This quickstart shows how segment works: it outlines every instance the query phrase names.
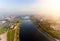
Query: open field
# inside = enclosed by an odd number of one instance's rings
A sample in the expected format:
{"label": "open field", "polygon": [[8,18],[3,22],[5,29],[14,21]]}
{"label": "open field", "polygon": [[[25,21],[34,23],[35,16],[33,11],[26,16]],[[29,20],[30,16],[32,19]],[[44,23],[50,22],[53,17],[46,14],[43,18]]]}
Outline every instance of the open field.
{"label": "open field", "polygon": [[7,37],[7,41],[14,41],[14,38],[15,30],[10,30],[9,32],[8,30]]}
{"label": "open field", "polygon": [[18,21],[17,21],[13,24],[15,25],[14,28],[10,28],[8,31],[7,36],[7,41],[19,41],[19,34],[21,22],[20,20]]}
{"label": "open field", "polygon": [[6,32],[9,28],[11,26],[6,26],[0,29],[0,34],[2,34]]}

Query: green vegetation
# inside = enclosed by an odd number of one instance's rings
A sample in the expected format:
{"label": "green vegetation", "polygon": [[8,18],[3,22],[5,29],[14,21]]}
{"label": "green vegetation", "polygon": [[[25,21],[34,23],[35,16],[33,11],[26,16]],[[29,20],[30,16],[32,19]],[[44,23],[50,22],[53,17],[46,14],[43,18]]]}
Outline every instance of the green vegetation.
{"label": "green vegetation", "polygon": [[11,29],[13,30],[8,31],[7,36],[7,41],[14,41],[14,38],[15,30]]}
{"label": "green vegetation", "polygon": [[16,19],[16,21],[12,22],[13,23],[11,24],[15,26],[12,28],[10,28],[11,26],[10,27],[8,23],[8,25],[1,28],[0,29],[0,34],[2,34],[6,32],[7,34],[7,41],[12,41],[17,40],[15,41],[20,41],[19,36],[20,29],[21,21],[23,21],[19,18],[20,19]]}
{"label": "green vegetation", "polygon": [[60,31],[58,29],[58,31],[53,29],[53,28],[48,27],[48,28],[44,26],[40,25],[42,26],[39,27],[49,34],[55,38],[59,39],[60,41]]}
{"label": "green vegetation", "polygon": [[32,21],[34,24],[39,26],[39,28],[43,30],[49,34],[53,37],[60,40],[60,30],[55,30],[49,26],[52,25],[56,25],[57,24],[56,21],[52,20],[42,20],[44,21],[37,20],[34,18],[33,17]]}
{"label": "green vegetation", "polygon": [[20,26],[22,24],[19,24],[18,28],[16,30],[16,41],[20,41],[19,38]]}
{"label": "green vegetation", "polygon": [[51,27],[49,26],[52,25],[56,25],[57,23],[58,22],[51,20],[53,21],[49,20],[50,21],[44,20],[46,21],[43,21],[38,24],[41,29],[42,29],[53,37],[59,39],[60,41],[60,31],[59,30],[55,30]]}
{"label": "green vegetation", "polygon": [[16,28],[11,29],[11,27],[8,31],[7,36],[7,41],[14,41],[15,38],[16,41],[20,41],[19,36],[20,29],[21,21],[22,20],[18,20],[16,21],[12,24],[16,26]]}
{"label": "green vegetation", "polygon": [[23,20],[20,20],[15,22],[19,25],[18,26],[16,30],[16,41],[20,41],[20,37],[19,36],[20,31],[21,21]]}
{"label": "green vegetation", "polygon": [[6,32],[9,28],[11,26],[6,26],[0,29],[0,34],[2,34]]}

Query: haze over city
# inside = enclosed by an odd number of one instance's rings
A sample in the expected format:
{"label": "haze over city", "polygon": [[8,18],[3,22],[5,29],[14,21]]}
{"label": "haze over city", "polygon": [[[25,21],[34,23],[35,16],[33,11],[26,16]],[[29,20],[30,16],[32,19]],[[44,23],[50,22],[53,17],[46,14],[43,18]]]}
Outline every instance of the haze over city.
{"label": "haze over city", "polygon": [[60,0],[0,0],[0,15],[1,13],[14,12],[18,12],[16,13],[25,12],[35,12],[41,14],[46,14],[56,16],[56,17],[60,15]]}
{"label": "haze over city", "polygon": [[0,41],[60,41],[60,0],[0,0]]}

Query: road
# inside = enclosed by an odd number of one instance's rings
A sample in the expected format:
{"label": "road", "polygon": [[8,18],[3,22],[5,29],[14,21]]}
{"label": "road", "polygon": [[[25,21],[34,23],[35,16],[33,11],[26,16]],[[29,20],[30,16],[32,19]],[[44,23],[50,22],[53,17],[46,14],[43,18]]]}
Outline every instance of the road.
{"label": "road", "polygon": [[7,41],[7,32],[6,32],[2,34],[0,36],[0,41]]}
{"label": "road", "polygon": [[20,33],[20,41],[49,41],[37,28],[37,26],[32,23],[30,19],[26,20],[24,19],[22,22]]}

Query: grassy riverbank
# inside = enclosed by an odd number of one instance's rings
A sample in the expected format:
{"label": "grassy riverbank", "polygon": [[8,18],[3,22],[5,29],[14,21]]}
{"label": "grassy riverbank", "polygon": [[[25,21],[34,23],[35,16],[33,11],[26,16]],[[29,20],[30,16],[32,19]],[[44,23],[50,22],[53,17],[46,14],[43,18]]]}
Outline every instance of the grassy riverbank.
{"label": "grassy riverbank", "polygon": [[10,30],[9,32],[8,30],[7,37],[7,41],[14,41],[14,38],[15,30]]}
{"label": "grassy riverbank", "polygon": [[20,28],[21,24],[21,20],[19,20],[14,23],[15,27],[12,29],[10,28],[7,34],[7,41],[20,41],[19,36]]}
{"label": "grassy riverbank", "polygon": [[60,40],[60,30],[55,30],[51,27],[49,26],[53,24],[53,25],[57,23],[53,21],[52,22],[52,23],[47,22],[49,21],[41,21],[34,18],[32,18],[32,21],[34,24],[39,26],[39,28],[43,30],[53,37],[59,40]]}

